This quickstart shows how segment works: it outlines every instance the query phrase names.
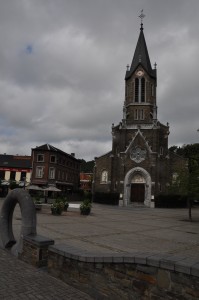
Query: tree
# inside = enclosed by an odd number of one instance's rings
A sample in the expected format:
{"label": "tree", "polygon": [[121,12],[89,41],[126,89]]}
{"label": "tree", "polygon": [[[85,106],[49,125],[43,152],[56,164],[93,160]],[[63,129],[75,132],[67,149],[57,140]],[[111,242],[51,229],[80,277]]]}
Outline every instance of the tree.
{"label": "tree", "polygon": [[170,191],[175,193],[177,190],[181,195],[186,195],[188,200],[189,215],[189,219],[191,222],[192,218],[192,214],[191,210],[192,202],[193,199],[199,199],[199,143],[194,144],[184,145],[181,148],[176,146],[172,146],[169,150],[174,153],[181,155],[188,159],[188,170],[187,175],[185,170],[178,170],[176,178],[172,183],[170,187]]}

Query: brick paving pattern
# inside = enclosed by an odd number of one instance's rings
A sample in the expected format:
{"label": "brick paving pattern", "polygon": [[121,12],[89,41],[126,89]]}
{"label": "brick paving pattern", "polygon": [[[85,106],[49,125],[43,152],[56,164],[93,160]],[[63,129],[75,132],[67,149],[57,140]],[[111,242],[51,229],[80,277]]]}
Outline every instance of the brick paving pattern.
{"label": "brick paving pattern", "polygon": [[30,299],[34,300],[41,299],[51,300],[50,299],[56,300],[60,299],[87,300],[91,300],[92,298],[86,294],[52,277],[42,270],[33,267],[19,260],[5,251],[0,249],[0,300],[26,300]]}

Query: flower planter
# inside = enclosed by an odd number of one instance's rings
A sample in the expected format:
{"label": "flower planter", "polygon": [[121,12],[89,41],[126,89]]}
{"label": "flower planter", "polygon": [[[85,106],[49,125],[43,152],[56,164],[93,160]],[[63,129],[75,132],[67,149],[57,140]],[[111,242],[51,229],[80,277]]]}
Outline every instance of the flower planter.
{"label": "flower planter", "polygon": [[61,215],[63,210],[55,208],[51,208],[52,215]]}
{"label": "flower planter", "polygon": [[36,203],[35,202],[35,207],[37,211],[40,211],[42,208],[42,204]]}
{"label": "flower planter", "polygon": [[80,213],[83,215],[89,215],[91,211],[91,208],[82,208],[84,209],[80,209]]}

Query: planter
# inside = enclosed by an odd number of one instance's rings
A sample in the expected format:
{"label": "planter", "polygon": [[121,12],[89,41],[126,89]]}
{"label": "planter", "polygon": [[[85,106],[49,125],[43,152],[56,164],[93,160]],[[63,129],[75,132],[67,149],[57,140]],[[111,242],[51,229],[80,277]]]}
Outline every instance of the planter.
{"label": "planter", "polygon": [[61,209],[55,208],[51,208],[52,215],[61,215],[63,210]]}
{"label": "planter", "polygon": [[92,205],[89,199],[83,199],[85,200],[81,203],[80,208],[80,213],[83,215],[89,215],[91,211]]}
{"label": "planter", "polygon": [[66,202],[64,204],[64,211],[67,211],[69,206],[69,204],[70,203]]}
{"label": "planter", "polygon": [[37,211],[40,211],[42,208],[42,204],[39,204],[35,203],[35,207]]}
{"label": "planter", "polygon": [[91,207],[80,207],[80,213],[83,215],[89,215],[91,211]]}

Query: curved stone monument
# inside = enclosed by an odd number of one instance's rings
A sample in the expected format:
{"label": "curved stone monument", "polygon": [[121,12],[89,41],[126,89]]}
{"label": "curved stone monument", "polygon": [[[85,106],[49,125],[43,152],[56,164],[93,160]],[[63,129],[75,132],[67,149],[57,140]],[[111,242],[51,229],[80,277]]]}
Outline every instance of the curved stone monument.
{"label": "curved stone monument", "polygon": [[[5,199],[1,209],[0,222],[0,228],[1,246],[4,248],[9,248],[13,254],[17,256],[22,251],[23,243],[23,238],[26,236],[31,234],[36,235],[36,213],[35,206],[28,192],[24,190],[18,188],[13,190],[9,193]],[[22,222],[21,228],[20,237],[18,241],[16,241],[13,232],[12,223],[14,210],[17,203],[19,204],[21,210]]]}

